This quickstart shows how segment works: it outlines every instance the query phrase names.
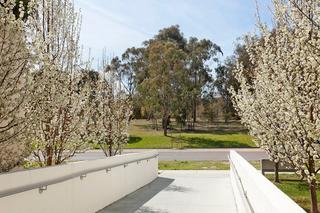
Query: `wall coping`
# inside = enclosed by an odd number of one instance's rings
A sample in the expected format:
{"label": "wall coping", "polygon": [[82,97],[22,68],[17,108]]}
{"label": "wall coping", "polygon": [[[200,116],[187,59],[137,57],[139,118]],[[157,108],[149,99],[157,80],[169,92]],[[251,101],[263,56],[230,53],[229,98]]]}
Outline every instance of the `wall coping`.
{"label": "wall coping", "polygon": [[[233,190],[241,193],[240,197],[245,198],[241,201],[245,203],[245,206],[248,206],[249,212],[271,212],[276,213],[280,212],[301,213],[306,213],[303,209],[289,197],[270,181],[265,177],[238,153],[234,151],[230,151],[229,159],[230,161],[231,171],[230,175],[238,182],[233,186],[238,188]],[[243,205],[243,203],[239,205]]]}
{"label": "wall coping", "polygon": [[40,168],[38,169],[26,170],[9,173],[5,173],[0,175],[0,198],[35,189],[44,190],[50,185],[52,185],[66,181],[75,178],[80,177],[85,177],[87,174],[97,172],[102,170],[106,170],[106,172],[110,172],[111,169],[115,167],[124,166],[125,167],[132,163],[139,163],[140,161],[147,160],[158,157],[158,151],[150,151],[142,153],[134,153],[122,155],[115,156],[104,159],[83,161],[77,162],[68,163],[68,164],[51,167]]}

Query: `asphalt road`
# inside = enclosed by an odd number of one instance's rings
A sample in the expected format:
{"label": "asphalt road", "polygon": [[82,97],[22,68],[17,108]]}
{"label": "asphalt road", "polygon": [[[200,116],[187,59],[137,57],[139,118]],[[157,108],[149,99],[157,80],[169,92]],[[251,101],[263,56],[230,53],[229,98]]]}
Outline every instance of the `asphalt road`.
{"label": "asphalt road", "polygon": [[[250,160],[258,160],[262,159],[267,158],[267,154],[263,150],[256,148],[243,148],[239,149],[186,149],[182,150],[166,149],[158,149],[159,155],[159,160],[179,160],[200,161],[207,160],[228,161],[228,155],[230,150],[234,150],[241,154],[245,159]],[[103,152],[99,150],[92,150],[85,153],[78,154],[71,159],[76,161],[81,160],[91,160],[105,158]],[[148,151],[148,149],[128,149],[123,152],[126,153],[136,153],[141,152]]]}

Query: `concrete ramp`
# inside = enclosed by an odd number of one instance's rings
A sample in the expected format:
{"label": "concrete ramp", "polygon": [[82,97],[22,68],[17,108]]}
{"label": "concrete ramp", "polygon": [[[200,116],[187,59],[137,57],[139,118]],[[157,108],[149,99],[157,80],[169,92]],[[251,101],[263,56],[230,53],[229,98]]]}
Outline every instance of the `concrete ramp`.
{"label": "concrete ramp", "polygon": [[230,213],[237,212],[237,210],[233,193],[230,180],[229,171],[167,171],[162,171],[158,178],[150,184],[140,189],[124,198],[105,208],[99,211],[99,213]]}

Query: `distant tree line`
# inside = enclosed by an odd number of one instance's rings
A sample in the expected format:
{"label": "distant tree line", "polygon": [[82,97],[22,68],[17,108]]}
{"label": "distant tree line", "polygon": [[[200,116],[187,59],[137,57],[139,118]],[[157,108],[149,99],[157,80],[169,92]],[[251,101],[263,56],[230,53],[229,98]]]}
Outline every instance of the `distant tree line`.
{"label": "distant tree line", "polygon": [[121,90],[128,94],[128,98],[133,102],[133,118],[144,118],[153,120],[155,128],[158,128],[157,120],[161,119],[164,135],[167,135],[167,130],[170,122],[170,118],[174,118],[178,124],[189,129],[194,129],[198,117],[203,117],[208,121],[212,121],[218,118],[222,118],[226,121],[232,118],[237,118],[231,100],[231,96],[228,91],[229,87],[234,86],[238,84],[232,72],[236,65],[237,58],[240,58],[246,66],[251,66],[244,44],[238,44],[233,56],[226,59],[225,63],[219,62],[219,56],[223,54],[221,47],[207,39],[199,39],[195,37],[185,38],[178,25],[162,29],[151,39],[144,42],[142,47],[137,48],[135,47],[129,48],[123,53],[121,57],[114,57],[107,68],[117,74],[117,79],[121,84]]}

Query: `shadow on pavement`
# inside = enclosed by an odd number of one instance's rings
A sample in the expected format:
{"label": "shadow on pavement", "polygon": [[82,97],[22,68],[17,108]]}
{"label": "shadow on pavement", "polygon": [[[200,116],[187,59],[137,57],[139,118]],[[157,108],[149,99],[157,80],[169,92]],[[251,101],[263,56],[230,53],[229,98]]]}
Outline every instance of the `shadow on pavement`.
{"label": "shadow on pavement", "polygon": [[147,209],[141,208],[144,204],[161,191],[168,187],[174,180],[174,179],[159,177],[158,178],[149,184],[128,195],[127,196],[112,204],[97,212],[100,213],[133,213],[137,211],[138,213],[142,212],[147,213],[166,213],[165,211],[152,209]]}

